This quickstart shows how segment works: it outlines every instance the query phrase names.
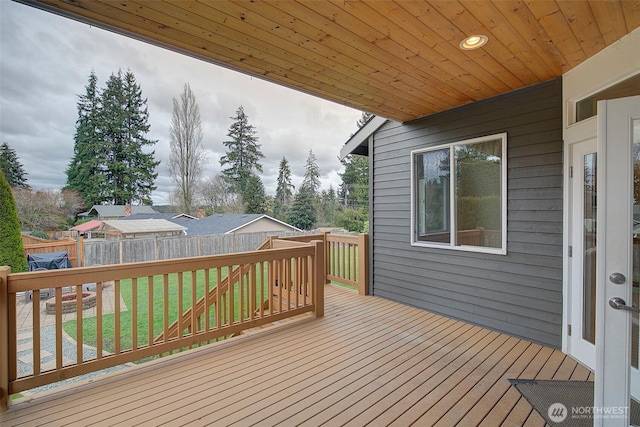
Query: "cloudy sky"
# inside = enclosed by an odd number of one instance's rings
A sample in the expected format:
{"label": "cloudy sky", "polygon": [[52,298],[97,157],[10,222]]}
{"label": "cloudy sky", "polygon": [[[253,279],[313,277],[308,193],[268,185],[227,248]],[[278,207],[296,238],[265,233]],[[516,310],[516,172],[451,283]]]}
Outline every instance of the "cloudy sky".
{"label": "cloudy sky", "polygon": [[155,204],[167,204],[173,184],[166,168],[169,151],[169,130],[173,98],[178,97],[185,83],[189,82],[199,104],[204,134],[203,144],[208,154],[205,176],[215,175],[221,171],[219,160],[225,153],[223,142],[237,110],[242,105],[257,133],[264,156],[262,179],[268,194],[274,194],[279,163],[284,155],[289,162],[296,187],[301,183],[308,152],[312,149],[320,166],[322,188],[338,187],[341,165],[337,158],[341,147],[355,130],[361,112],[144,43],[10,1],[0,0],[0,143],[6,142],[17,154],[27,174],[28,183],[35,189],[59,189],[66,184],[66,169],[73,154],[73,139],[79,93],[83,95],[91,70],[96,71],[101,89],[112,72],[131,69],[148,101],[151,130],[148,136],[158,142],[155,147],[156,159],[161,161],[156,182],[158,189],[152,195]]}

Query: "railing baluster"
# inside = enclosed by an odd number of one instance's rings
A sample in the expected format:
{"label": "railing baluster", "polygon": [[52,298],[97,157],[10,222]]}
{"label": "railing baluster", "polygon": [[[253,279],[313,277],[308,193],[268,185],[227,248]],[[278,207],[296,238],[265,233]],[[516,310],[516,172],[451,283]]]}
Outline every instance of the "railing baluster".
{"label": "railing baluster", "polygon": [[58,287],[55,291],[55,295],[56,303],[55,312],[56,348],[56,369],[62,369],[63,365],[63,354],[62,331],[62,287]]}
{"label": "railing baluster", "polygon": [[115,354],[118,355],[121,353],[121,315],[120,292],[120,280],[116,278],[114,285],[114,293],[115,311],[114,316],[115,338],[115,344],[114,346]]}
{"label": "railing baluster", "polygon": [[148,300],[147,302],[148,306],[148,347],[153,347],[154,331],[154,302],[154,276],[147,276],[147,280]]}
{"label": "railing baluster", "polygon": [[287,289],[287,311],[291,309],[292,302],[292,298],[293,274],[293,264],[292,259],[286,259],[282,261],[286,267],[285,273],[286,277]]}
{"label": "railing baluster", "polygon": [[301,272],[301,260],[299,256],[294,259],[294,279],[295,287],[294,292],[295,290],[295,308],[299,307],[299,300],[301,288],[302,281]]}
{"label": "railing baluster", "polygon": [[131,284],[132,306],[130,309],[131,315],[131,350],[133,351],[138,349],[138,313],[137,290],[137,277],[133,277]]}
{"label": "railing baluster", "polygon": [[204,323],[205,321],[204,330],[205,332],[209,332],[210,328],[210,296],[209,292],[211,288],[210,281],[210,269],[205,269],[204,272]]}
{"label": "railing baluster", "polygon": [[96,344],[96,359],[102,359],[103,347],[103,339],[102,335],[103,331],[103,303],[102,299],[103,295],[103,282],[96,282]]}
{"label": "railing baluster", "polygon": [[257,272],[257,276],[260,284],[259,289],[259,297],[257,294],[257,304],[259,304],[258,308],[257,308],[260,319],[264,316],[264,301],[265,297],[264,274],[264,266],[265,266],[263,262],[256,263]]}
{"label": "railing baluster", "polygon": [[[184,313],[183,306],[183,272],[178,272],[178,281],[177,285],[178,289],[178,310],[177,314],[178,324],[177,338],[179,341],[182,340],[183,334],[183,329],[184,327],[183,322],[183,318],[182,313]],[[179,347],[182,349],[182,346]]]}
{"label": "railing baluster", "polygon": [[220,329],[223,323],[222,310],[221,297],[222,299],[220,284],[221,286],[222,278],[221,267],[216,267],[216,281],[217,279],[216,285],[217,289],[216,296],[216,308],[215,306],[216,329]]}
{"label": "railing baluster", "polygon": [[240,275],[238,277],[238,322],[243,324],[244,320],[245,314],[244,312],[245,306],[244,300],[245,296],[244,286],[245,287],[247,280],[247,273],[243,266],[239,266],[240,271]]}
{"label": "railing baluster", "polygon": [[[228,269],[229,282],[228,301],[228,325],[231,326],[235,321],[235,316],[234,305],[235,301],[234,294],[235,282],[232,282],[231,278],[233,270],[233,266],[229,266]],[[241,273],[239,270],[239,281],[241,281]],[[240,266],[237,267],[240,268]]]}
{"label": "railing baluster", "polygon": [[169,339],[169,274],[163,274],[163,298],[164,296],[163,305],[164,314],[163,319],[163,328],[164,332],[163,341],[166,343]]}
{"label": "railing baluster", "polygon": [[191,336],[196,336],[198,329],[196,311],[196,281],[197,279],[195,270],[192,270],[191,273]]}
{"label": "railing baluster", "polygon": [[40,290],[37,289],[32,292],[32,312],[33,314],[32,318],[33,326],[32,332],[33,366],[33,375],[40,375],[41,371],[41,346],[40,305]]}
{"label": "railing baluster", "polygon": [[282,298],[282,289],[284,284],[283,273],[282,261],[277,262],[277,263],[278,291],[278,313],[282,313],[283,309]]}
{"label": "railing baluster", "polygon": [[83,318],[82,313],[83,307],[82,296],[83,292],[82,285],[76,285],[76,364],[80,365],[84,362],[83,343]]}

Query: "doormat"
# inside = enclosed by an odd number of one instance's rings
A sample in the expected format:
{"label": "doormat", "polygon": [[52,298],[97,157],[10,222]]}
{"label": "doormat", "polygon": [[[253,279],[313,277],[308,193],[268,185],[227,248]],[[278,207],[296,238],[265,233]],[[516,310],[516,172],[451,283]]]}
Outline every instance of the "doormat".
{"label": "doormat", "polygon": [[606,419],[619,418],[628,410],[630,411],[631,425],[640,426],[640,405],[632,399],[630,408],[593,408],[594,390],[594,383],[587,381],[533,380],[510,379],[508,380],[545,420],[551,426],[574,427],[593,427],[594,416]]}

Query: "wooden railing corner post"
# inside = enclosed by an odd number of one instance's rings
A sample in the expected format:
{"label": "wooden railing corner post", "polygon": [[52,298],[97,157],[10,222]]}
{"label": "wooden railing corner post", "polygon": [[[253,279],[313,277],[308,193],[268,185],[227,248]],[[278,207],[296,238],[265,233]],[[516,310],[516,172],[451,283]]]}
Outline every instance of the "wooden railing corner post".
{"label": "wooden railing corner post", "polygon": [[5,412],[9,406],[9,354],[9,308],[8,285],[8,276],[11,270],[9,266],[0,266],[0,412]]}
{"label": "wooden railing corner post", "polygon": [[369,295],[369,235],[366,233],[362,233],[358,235],[358,290],[360,295]]}
{"label": "wooden railing corner post", "polygon": [[311,242],[315,248],[315,256],[314,275],[314,286],[313,293],[314,291],[315,317],[324,317],[324,289],[326,282],[325,251],[325,244],[324,240],[315,240]]}

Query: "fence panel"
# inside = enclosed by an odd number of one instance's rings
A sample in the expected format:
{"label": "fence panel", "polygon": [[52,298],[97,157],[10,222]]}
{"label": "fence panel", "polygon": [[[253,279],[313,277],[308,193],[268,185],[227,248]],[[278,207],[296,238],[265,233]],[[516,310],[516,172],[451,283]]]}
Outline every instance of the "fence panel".
{"label": "fence panel", "polygon": [[[81,266],[83,264],[79,264],[78,251],[78,245],[76,241],[72,239],[56,241],[49,241],[41,239],[37,239],[30,236],[23,236],[24,252],[25,256],[30,254],[49,253],[53,252],[66,251],[70,262],[73,267]],[[25,241],[30,242],[25,244]]]}
{"label": "fence panel", "polygon": [[201,235],[136,239],[84,241],[84,266],[150,261],[225,254],[252,251],[257,249],[271,235],[280,236],[293,236],[303,234],[299,232],[258,232],[254,233],[227,234],[223,235]]}
{"label": "fence panel", "polygon": [[119,264],[120,260],[119,241],[86,241],[84,245],[84,266],[102,265]]}

